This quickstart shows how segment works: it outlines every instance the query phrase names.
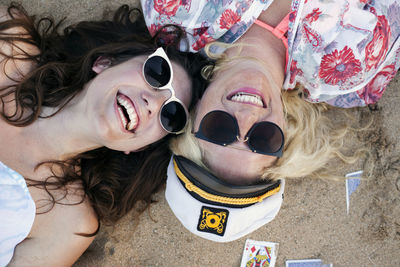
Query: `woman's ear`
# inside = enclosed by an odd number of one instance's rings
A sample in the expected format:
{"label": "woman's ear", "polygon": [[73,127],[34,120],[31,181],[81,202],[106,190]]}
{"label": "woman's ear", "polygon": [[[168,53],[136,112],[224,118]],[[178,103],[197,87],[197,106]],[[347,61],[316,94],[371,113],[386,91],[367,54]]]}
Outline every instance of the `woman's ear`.
{"label": "woman's ear", "polygon": [[99,56],[94,63],[92,67],[92,70],[98,74],[100,73],[111,66],[112,62],[112,61],[110,57],[103,56]]}

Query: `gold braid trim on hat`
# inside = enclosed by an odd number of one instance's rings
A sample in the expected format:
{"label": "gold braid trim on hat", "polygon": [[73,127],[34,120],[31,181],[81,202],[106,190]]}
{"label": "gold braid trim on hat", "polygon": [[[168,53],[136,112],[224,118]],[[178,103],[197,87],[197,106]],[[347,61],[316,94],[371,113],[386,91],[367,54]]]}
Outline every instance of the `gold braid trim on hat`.
{"label": "gold braid trim on hat", "polygon": [[247,205],[252,204],[263,201],[266,198],[276,193],[280,190],[280,185],[277,187],[267,192],[262,195],[256,197],[242,198],[234,198],[215,195],[207,192],[199,188],[187,179],[183,173],[182,173],[177,165],[177,164],[174,158],[174,168],[177,175],[180,180],[184,183],[187,190],[195,193],[201,197],[210,201],[219,203],[235,205]]}

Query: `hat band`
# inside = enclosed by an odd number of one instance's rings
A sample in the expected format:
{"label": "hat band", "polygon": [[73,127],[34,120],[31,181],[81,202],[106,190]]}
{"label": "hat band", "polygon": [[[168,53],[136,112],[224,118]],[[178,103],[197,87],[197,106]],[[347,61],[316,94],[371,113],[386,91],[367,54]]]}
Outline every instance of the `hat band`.
{"label": "hat band", "polygon": [[248,206],[262,201],[266,198],[280,191],[280,184],[276,187],[258,196],[233,198],[231,197],[221,196],[210,193],[200,188],[194,184],[182,173],[175,160],[173,160],[175,172],[180,181],[184,184],[186,190],[190,192],[190,193],[194,193],[200,197],[208,201],[224,205],[235,206],[241,206],[239,207]]}

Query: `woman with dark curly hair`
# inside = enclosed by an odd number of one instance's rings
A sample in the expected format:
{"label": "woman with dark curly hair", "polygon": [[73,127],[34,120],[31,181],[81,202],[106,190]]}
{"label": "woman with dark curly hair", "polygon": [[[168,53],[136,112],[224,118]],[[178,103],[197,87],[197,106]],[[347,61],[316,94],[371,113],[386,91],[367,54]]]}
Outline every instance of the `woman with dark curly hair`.
{"label": "woman with dark curly hair", "polygon": [[[6,9],[2,9],[0,15],[0,117],[0,265],[17,265],[28,262],[35,266],[67,266],[72,264],[91,243],[100,226],[100,222],[113,223],[129,212],[138,201],[151,202],[151,194],[158,190],[163,183],[170,156],[166,136],[170,133],[178,134],[186,127],[189,106],[194,103],[202,89],[203,81],[197,80],[196,68],[201,68],[201,57],[188,53],[176,51],[175,47],[183,35],[178,28],[163,34],[164,43],[149,35],[140,11],[123,6],[118,9],[111,21],[82,22],[68,27],[59,34],[60,24],[48,18],[37,20],[17,4],[12,4]],[[130,19],[136,13],[136,20]]]}

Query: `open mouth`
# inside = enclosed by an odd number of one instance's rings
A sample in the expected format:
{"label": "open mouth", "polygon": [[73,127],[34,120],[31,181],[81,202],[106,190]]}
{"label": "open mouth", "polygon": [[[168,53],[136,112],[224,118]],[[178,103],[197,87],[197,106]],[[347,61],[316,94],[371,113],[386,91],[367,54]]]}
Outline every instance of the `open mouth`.
{"label": "open mouth", "polygon": [[241,89],[237,90],[229,95],[228,95],[227,99],[236,102],[254,105],[258,107],[266,108],[266,105],[264,100],[261,94],[257,92],[258,90],[247,88],[243,88],[243,90]]}
{"label": "open mouth", "polygon": [[129,131],[133,131],[137,128],[139,120],[139,118],[137,114],[133,103],[129,97],[118,92],[117,95],[117,107],[120,118],[124,128]]}

